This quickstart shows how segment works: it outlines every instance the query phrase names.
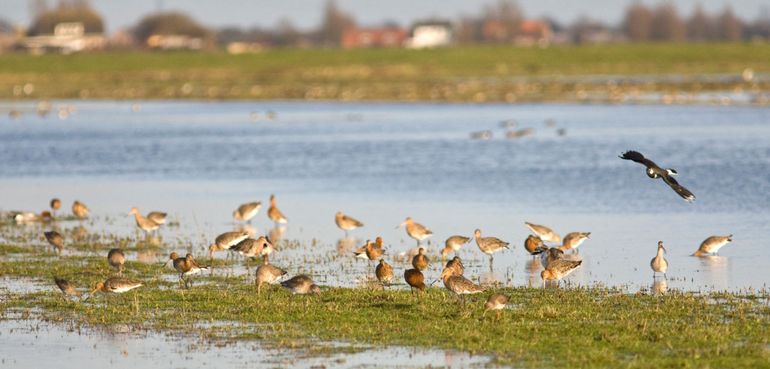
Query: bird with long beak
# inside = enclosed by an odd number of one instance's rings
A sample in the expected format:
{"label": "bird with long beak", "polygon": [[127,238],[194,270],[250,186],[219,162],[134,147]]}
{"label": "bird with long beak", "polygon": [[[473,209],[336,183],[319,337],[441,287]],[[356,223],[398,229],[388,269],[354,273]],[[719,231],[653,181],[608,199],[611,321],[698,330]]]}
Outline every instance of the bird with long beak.
{"label": "bird with long beak", "polygon": [[407,217],[404,222],[403,222],[395,228],[399,228],[405,226],[408,236],[416,240],[419,247],[422,240],[426,239],[432,236],[433,232],[429,229],[421,224],[414,222],[411,217]]}
{"label": "bird with long beak", "polygon": [[443,282],[445,287],[450,291],[461,298],[463,306],[465,305],[465,295],[472,294],[482,293],[485,289],[461,275],[457,274],[455,269],[445,268],[440,277]]}
{"label": "bird with long beak", "polygon": [[570,260],[559,258],[548,263],[546,269],[541,272],[541,277],[543,281],[543,287],[549,281],[557,281],[557,282],[571,273],[575,270],[582,264],[582,260]]}
{"label": "bird with long beak", "polygon": [[213,253],[216,251],[221,251],[228,250],[241,242],[249,237],[248,232],[225,232],[216,237],[214,242],[209,247],[209,258],[213,258]]}
{"label": "bird with long beak", "polygon": [[563,244],[558,248],[563,251],[572,250],[576,252],[578,248],[585,240],[590,238],[591,232],[571,232],[566,235],[563,240]]}
{"label": "bird with long beak", "polygon": [[700,244],[699,249],[691,256],[704,256],[709,255],[716,254],[720,248],[733,241],[732,240],[732,234],[725,236],[712,236],[707,238]]}
{"label": "bird with long beak", "polygon": [[445,242],[445,247],[441,250],[441,254],[442,258],[447,257],[450,252],[454,252],[455,256],[462,247],[470,242],[472,238],[459,235],[449,236]]}
{"label": "bird with long beak", "polygon": [[659,241],[658,244],[657,253],[655,257],[651,260],[650,265],[654,273],[653,276],[655,278],[655,274],[659,272],[664,274],[664,278],[666,278],[666,273],[668,266],[668,262],[663,256],[666,251],[664,247],[663,241]]}
{"label": "bird with long beak", "polygon": [[491,294],[485,304],[485,309],[483,315],[484,315],[489,311],[495,310],[496,314],[498,320],[502,311],[506,307],[509,300],[507,296],[500,294]]}
{"label": "bird with long beak", "polygon": [[177,252],[172,252],[164,266],[166,266],[170,263],[172,263],[175,270],[180,273],[179,275],[180,283],[183,283],[184,288],[189,288],[192,284],[191,276],[201,273],[202,271],[209,270],[209,266],[204,266],[200,265],[194,260],[193,255],[189,253],[184,257],[178,257]]}
{"label": "bird with long beak", "polygon": [[98,282],[95,287],[90,293],[92,296],[95,292],[112,293],[124,293],[134,289],[142,286],[143,283],[135,280],[123,277],[112,277],[102,282]]}

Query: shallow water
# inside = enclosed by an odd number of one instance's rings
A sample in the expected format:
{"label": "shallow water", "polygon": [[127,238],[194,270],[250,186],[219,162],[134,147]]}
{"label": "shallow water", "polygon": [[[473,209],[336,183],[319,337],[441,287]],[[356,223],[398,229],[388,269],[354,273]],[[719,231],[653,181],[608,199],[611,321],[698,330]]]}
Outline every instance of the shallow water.
{"label": "shallow water", "polygon": [[432,350],[408,348],[378,348],[364,349],[354,353],[331,353],[327,355],[309,355],[305,350],[268,347],[255,342],[219,342],[187,336],[157,334],[126,326],[117,327],[110,331],[85,329],[79,327],[45,323],[35,320],[0,320],[0,368],[39,368],[52,367],[64,369],[79,369],[85,367],[134,368],[154,367],[175,368],[272,368],[281,367],[314,368],[349,368],[382,367],[390,368],[441,367],[451,368],[482,367],[490,361],[489,357],[471,355],[451,350]]}
{"label": "shallow water", "polygon": [[[542,105],[494,105],[182,102],[144,102],[136,113],[129,102],[54,102],[78,107],[67,119],[26,115],[16,120],[0,118],[0,210],[44,210],[51,196],[61,197],[67,209],[75,198],[88,204],[97,220],[81,224],[88,232],[138,236],[128,209],[168,211],[181,226],[161,230],[165,249],[144,259],[155,262],[169,251],[190,249],[199,256],[218,233],[234,229],[230,216],[237,204],[258,199],[265,205],[252,224],[257,233],[268,233],[272,226],[265,215],[269,193],[276,193],[279,206],[290,220],[281,238],[300,241],[301,247],[281,249],[271,260],[292,273],[311,272],[321,284],[353,286],[373,273],[373,265],[352,258],[351,249],[380,234],[385,239],[388,261],[416,245],[397,225],[408,215],[436,232],[426,248],[435,258],[445,238],[456,233],[470,236],[475,228],[510,242],[513,249],[496,254],[491,274],[488,258],[472,243],[459,252],[472,279],[515,286],[540,284],[540,268],[522,249],[528,232],[523,221],[548,225],[562,235],[572,231],[591,231],[591,238],[579,248],[583,266],[568,278],[570,283],[623,286],[633,291],[654,286],[649,264],[659,239],[667,243],[669,264],[667,288],[687,290],[742,290],[767,288],[770,279],[766,237],[770,219],[770,109],[746,107]],[[698,196],[694,204],[685,203],[661,181],[648,180],[641,165],[616,158],[627,149],[638,149],[662,166],[677,168],[680,182]],[[734,234],[734,242],[723,248],[717,258],[697,258],[688,256],[711,234]],[[338,209],[362,220],[367,226],[351,233],[348,241],[332,221]],[[534,127],[535,135],[510,141],[497,122],[515,118],[519,128]],[[470,140],[470,132],[492,130],[492,140]],[[425,277],[436,278],[440,268],[435,262]],[[17,231],[37,232],[36,226],[20,226]],[[65,222],[63,228],[79,226],[79,222]],[[246,273],[239,265],[228,272]],[[268,110],[277,113],[273,120],[266,118]],[[399,272],[408,265],[396,262]]]}

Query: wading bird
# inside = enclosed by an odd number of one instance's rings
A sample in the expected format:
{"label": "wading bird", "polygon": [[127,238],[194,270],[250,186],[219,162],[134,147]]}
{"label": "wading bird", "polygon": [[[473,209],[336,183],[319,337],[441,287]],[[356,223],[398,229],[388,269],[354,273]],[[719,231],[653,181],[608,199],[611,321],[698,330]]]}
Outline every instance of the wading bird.
{"label": "wading bird", "polygon": [[257,215],[262,206],[261,202],[250,202],[241,205],[232,213],[234,220],[238,221],[249,222]]}
{"label": "wading bird", "polygon": [[545,226],[531,223],[525,221],[525,225],[537,236],[542,240],[545,241],[557,244],[561,242],[561,237],[551,229]]}
{"label": "wading bird", "polygon": [[445,246],[441,252],[442,257],[446,257],[451,251],[456,255],[459,250],[466,244],[470,242],[471,238],[459,235],[449,236],[445,242]]}
{"label": "wading bird", "polygon": [[364,224],[356,219],[342,213],[342,212],[338,211],[335,215],[335,222],[337,226],[345,232],[345,235],[347,238],[348,232],[360,227],[364,227]]}
{"label": "wading bird", "polygon": [[699,248],[692,256],[704,256],[712,254],[717,254],[719,249],[732,241],[732,234],[725,236],[713,236],[709,237],[702,242]]}
{"label": "wading bird", "polygon": [[107,257],[108,263],[111,267],[115,269],[118,275],[122,275],[124,268],[125,260],[125,256],[123,251],[119,248],[114,248],[108,251]]}
{"label": "wading bird", "polygon": [[659,241],[658,243],[656,256],[651,260],[650,265],[654,273],[652,277],[655,277],[655,274],[659,272],[664,274],[664,278],[666,278],[666,273],[668,266],[668,262],[663,256],[666,251],[663,244],[663,241]]}
{"label": "wading bird", "polygon": [[414,222],[411,217],[407,217],[397,228],[405,226],[408,236],[416,240],[419,247],[421,241],[432,236],[433,232],[429,229],[421,224]]}

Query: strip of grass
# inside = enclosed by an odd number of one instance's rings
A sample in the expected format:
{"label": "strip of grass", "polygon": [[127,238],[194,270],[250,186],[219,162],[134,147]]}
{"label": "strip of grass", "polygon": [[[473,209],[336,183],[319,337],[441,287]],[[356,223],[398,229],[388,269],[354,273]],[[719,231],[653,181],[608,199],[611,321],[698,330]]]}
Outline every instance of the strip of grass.
{"label": "strip of grass", "polygon": [[[33,56],[17,54],[0,56],[0,99],[21,98],[75,98],[148,99],[167,98],[222,99],[313,99],[479,101],[556,100],[573,98],[580,92],[603,91],[615,94],[657,91],[696,91],[733,89],[770,90],[766,82],[696,80],[644,82],[625,82],[607,87],[605,80],[598,82],[551,78],[562,76],[607,75],[671,75],[728,74],[738,76],[746,67],[760,73],[770,72],[770,45],[753,43],[735,44],[643,44],[551,47],[546,49],[511,47],[462,47],[428,50],[380,49],[357,50],[274,50],[252,55],[230,55],[222,53],[175,53],[118,52],[90,54]],[[33,92],[26,95],[21,87],[27,84],[34,86]]]}
{"label": "strip of grass", "polygon": [[[181,290],[173,280],[174,272],[155,265],[131,262],[126,268],[129,276],[145,281],[145,286],[123,295],[89,297],[84,300],[63,299],[52,283],[50,291],[13,295],[0,299],[3,311],[37,307],[45,319],[56,321],[74,320],[92,326],[124,324],[162,331],[186,332],[195,326],[193,334],[226,339],[257,339],[292,347],[319,339],[378,345],[398,345],[449,348],[494,355],[498,363],[529,367],[585,368],[763,367],[770,361],[770,309],[767,296],[718,293],[703,295],[673,292],[663,296],[631,294],[608,288],[533,289],[529,288],[508,288],[497,291],[511,296],[512,308],[504,311],[498,321],[492,313],[482,317],[483,300],[489,293],[471,298],[465,308],[443,289],[432,288],[418,299],[405,290],[383,290],[328,288],[319,296],[293,296],[277,287],[258,297],[251,276],[203,276],[191,290]],[[0,261],[0,276],[34,277],[49,281],[53,275],[65,276],[83,288],[109,276],[111,271],[102,257],[68,257],[56,259]]]}

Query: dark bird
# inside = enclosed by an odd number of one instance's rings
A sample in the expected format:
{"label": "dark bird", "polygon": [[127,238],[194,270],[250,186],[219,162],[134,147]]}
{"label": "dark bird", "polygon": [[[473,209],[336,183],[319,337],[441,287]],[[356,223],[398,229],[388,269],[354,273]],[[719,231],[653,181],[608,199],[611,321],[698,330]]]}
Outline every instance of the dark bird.
{"label": "dark bird", "polygon": [[629,151],[619,156],[621,159],[630,160],[642,164],[646,166],[646,174],[653,179],[662,178],[664,182],[668,185],[680,196],[686,201],[691,202],[695,199],[694,194],[684,187],[679,184],[673,177],[678,174],[676,170],[670,168],[664,169],[660,167],[652,161],[646,158],[640,153],[636,151]]}

